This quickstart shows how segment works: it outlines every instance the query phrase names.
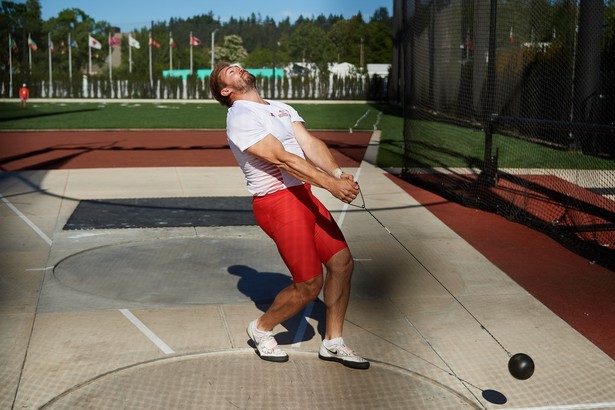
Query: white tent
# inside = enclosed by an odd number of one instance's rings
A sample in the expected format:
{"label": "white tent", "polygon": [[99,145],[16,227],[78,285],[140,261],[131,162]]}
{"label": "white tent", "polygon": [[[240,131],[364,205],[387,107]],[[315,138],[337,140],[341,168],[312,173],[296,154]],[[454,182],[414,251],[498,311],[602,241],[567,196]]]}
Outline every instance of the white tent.
{"label": "white tent", "polygon": [[370,78],[374,76],[375,75],[386,78],[389,74],[389,70],[391,66],[390,64],[367,64],[367,72]]}
{"label": "white tent", "polygon": [[356,66],[346,62],[341,63],[329,63],[328,67],[330,74],[340,77],[347,77],[351,75],[355,75],[357,72]]}

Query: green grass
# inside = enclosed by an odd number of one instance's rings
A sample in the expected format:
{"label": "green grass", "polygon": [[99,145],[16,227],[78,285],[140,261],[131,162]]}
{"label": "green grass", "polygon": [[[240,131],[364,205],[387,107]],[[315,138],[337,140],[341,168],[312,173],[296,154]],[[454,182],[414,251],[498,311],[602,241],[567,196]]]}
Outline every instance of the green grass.
{"label": "green grass", "polygon": [[[0,103],[0,129],[10,130],[77,129],[155,129],[168,128],[191,129],[225,129],[226,108],[216,103],[115,103],[79,102],[75,103],[29,103],[27,109],[21,110],[18,103]],[[347,129],[354,126],[359,119],[363,117],[367,110],[371,112],[359,122],[358,129],[371,129],[378,112],[367,104],[295,104],[294,106],[304,118],[308,127],[312,129]]]}
{"label": "green grass", "polygon": [[[410,154],[411,166],[420,168],[445,167],[449,168],[462,167],[472,167],[481,168],[483,163],[485,138],[484,132],[440,122],[413,120],[409,124],[410,142],[407,148]],[[498,168],[523,168],[586,169],[609,170],[615,167],[613,160],[583,154],[579,152],[569,151],[499,134],[493,134],[493,154],[498,150]],[[403,133],[403,118],[384,115],[382,123],[383,134],[381,141],[378,159],[379,166],[401,166],[404,152]]]}
{"label": "green grass", "polygon": [[[0,103],[0,130],[91,129],[225,129],[226,108],[214,103],[112,103],[90,102],[60,103],[29,103],[27,109],[23,110],[16,103]],[[382,131],[377,165],[383,167],[402,167],[404,150],[403,134],[404,122],[399,108],[385,105],[361,104],[299,104],[292,104],[304,118],[309,129],[354,130],[372,130],[375,126]],[[462,127],[433,121],[412,120],[409,126],[411,141],[408,147],[413,167],[482,167],[485,133]],[[534,143],[496,134],[493,143],[494,150],[499,147],[499,167],[527,168],[613,169],[614,161],[557,149]]]}
{"label": "green grass", "polygon": [[351,129],[364,130],[372,130],[377,120],[378,114],[382,108],[377,106],[373,106],[368,104],[293,104],[294,107],[304,119],[308,128],[313,129],[322,129],[345,130]]}
{"label": "green grass", "polygon": [[218,104],[200,104],[162,103],[158,104],[120,103],[91,103],[79,102],[77,103],[29,103],[27,109],[21,110],[18,104],[0,104],[0,128],[13,130],[74,129],[129,129],[194,128],[211,128],[216,129],[225,128],[226,109]]}

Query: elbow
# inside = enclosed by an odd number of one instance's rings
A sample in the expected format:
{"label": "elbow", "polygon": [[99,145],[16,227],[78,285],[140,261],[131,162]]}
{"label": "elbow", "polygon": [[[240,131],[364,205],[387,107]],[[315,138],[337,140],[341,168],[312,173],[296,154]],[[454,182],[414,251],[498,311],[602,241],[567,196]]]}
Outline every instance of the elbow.
{"label": "elbow", "polygon": [[274,166],[279,169],[283,170],[287,170],[290,169],[288,162],[276,159],[274,160],[270,160],[269,162]]}
{"label": "elbow", "polygon": [[294,159],[292,156],[281,156],[279,157],[271,158],[269,161],[271,164],[280,169],[288,171],[293,169]]}
{"label": "elbow", "polygon": [[273,164],[276,168],[289,174],[297,178],[299,176],[295,170],[296,169],[289,164],[290,163],[284,162],[274,162]]}

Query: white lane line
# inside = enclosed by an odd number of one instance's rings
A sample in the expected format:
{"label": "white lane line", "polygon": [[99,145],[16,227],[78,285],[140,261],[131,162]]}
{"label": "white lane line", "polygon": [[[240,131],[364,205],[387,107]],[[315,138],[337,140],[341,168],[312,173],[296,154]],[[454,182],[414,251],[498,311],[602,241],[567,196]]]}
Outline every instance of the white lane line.
{"label": "white lane line", "polygon": [[586,410],[609,409],[615,409],[615,402],[602,402],[600,403],[591,403],[581,404],[561,405],[549,406],[535,407],[513,408],[508,410]]}
{"label": "white lane line", "polygon": [[78,239],[96,236],[105,235],[110,234],[107,232],[99,232],[95,233],[80,233],[76,235],[66,237],[69,239]]}
{"label": "white lane line", "polygon": [[134,325],[153,343],[165,354],[171,354],[175,353],[171,348],[154,333],[146,326],[131,312],[127,309],[119,309],[120,312]]}
{"label": "white lane line", "polygon": [[314,306],[314,302],[310,302],[306,307],[302,315],[304,320],[301,320],[294,339],[292,345],[294,347],[300,347],[303,338],[308,324],[308,318],[311,314]]}
{"label": "white lane line", "polygon": [[39,271],[44,271],[55,268],[54,267],[54,265],[43,268],[28,268],[24,270],[30,272]]}
{"label": "white lane line", "polygon": [[368,115],[371,110],[369,108],[356,122],[354,125],[354,127],[357,127],[362,120]]}
{"label": "white lane line", "polygon": [[0,193],[0,199],[16,214],[38,234],[47,244],[51,246],[52,240],[39,228],[31,221],[21,212],[10,202]]}
{"label": "white lane line", "polygon": [[363,119],[368,115],[371,110],[369,108],[355,123],[353,126],[354,127],[349,128],[349,132],[351,133],[353,132],[353,128],[356,128]]}
{"label": "white lane line", "polygon": [[349,206],[348,204],[344,204],[339,218],[337,222],[339,227],[341,228],[343,224],[347,210]]}
{"label": "white lane line", "polygon": [[377,120],[376,121],[373,125],[373,130],[377,130],[378,125],[381,119],[381,117],[383,113],[380,111],[377,116]]}

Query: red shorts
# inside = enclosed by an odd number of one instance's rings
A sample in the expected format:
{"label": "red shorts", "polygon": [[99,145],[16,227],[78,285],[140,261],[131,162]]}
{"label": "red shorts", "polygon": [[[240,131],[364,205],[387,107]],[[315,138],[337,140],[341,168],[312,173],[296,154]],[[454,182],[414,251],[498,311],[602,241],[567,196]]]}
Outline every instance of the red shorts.
{"label": "red shorts", "polygon": [[283,260],[290,271],[295,284],[317,277],[323,273],[322,265],[327,263],[332,256],[348,246],[340,229],[330,213],[318,199],[312,194],[310,185],[306,184],[278,191],[272,194],[253,198],[253,207],[255,218],[260,227],[273,239]]}

